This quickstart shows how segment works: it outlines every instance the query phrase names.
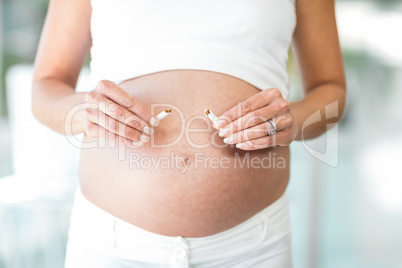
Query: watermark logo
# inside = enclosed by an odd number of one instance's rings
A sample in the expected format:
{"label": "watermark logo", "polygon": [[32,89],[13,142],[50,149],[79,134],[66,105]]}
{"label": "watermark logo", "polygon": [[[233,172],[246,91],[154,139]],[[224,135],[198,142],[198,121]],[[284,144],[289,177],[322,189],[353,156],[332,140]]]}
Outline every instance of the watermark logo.
{"label": "watermark logo", "polygon": [[212,156],[197,152],[192,155],[183,156],[172,152],[167,156],[155,156],[143,155],[139,152],[129,152],[129,169],[144,170],[150,171],[153,174],[159,171],[175,169],[179,170],[180,173],[185,173],[190,167],[194,170],[199,169],[274,169],[287,169],[287,164],[286,160],[283,156],[278,156],[274,153],[270,152],[262,157],[252,156],[249,152],[244,154],[235,153],[233,157],[224,157]]}
{"label": "watermark logo", "polygon": [[[278,169],[278,165],[286,165],[279,162],[272,164],[274,160],[262,157],[247,159],[248,154],[240,161],[239,155],[235,153],[231,158],[213,158],[209,159],[204,155],[203,160],[199,160],[198,156],[201,156],[196,153],[188,159],[182,159],[178,156],[172,160],[163,158],[155,159],[148,158],[132,152],[134,150],[140,151],[141,147],[128,149],[126,146],[119,146],[117,139],[111,139],[101,132],[106,130],[99,127],[96,134],[92,133],[91,141],[86,141],[79,137],[83,134],[73,135],[73,126],[74,118],[90,109],[94,111],[106,111],[114,108],[104,102],[92,103],[87,102],[76,105],[70,109],[65,119],[65,136],[72,145],[82,149],[101,148],[116,148],[119,150],[118,155],[118,160],[126,161],[129,152],[130,168],[148,169],[152,167],[156,167],[169,166],[173,168],[180,168],[187,170],[190,162],[193,163],[195,168],[205,165],[210,168],[217,166],[224,169],[226,165],[233,164],[230,166],[234,168],[241,167],[254,168],[272,165]],[[153,149],[163,149],[172,148],[177,145],[185,139],[184,143],[195,151],[199,151],[210,148],[222,149],[234,146],[220,142],[219,143],[218,130],[214,129],[208,118],[201,113],[187,118],[184,112],[177,106],[167,103],[151,104],[151,111],[153,112],[158,109],[171,109],[176,117],[173,140],[165,143],[157,143],[155,140],[155,135],[150,135],[150,139],[147,145]],[[320,110],[318,110],[306,119],[302,126],[302,143],[307,152],[317,159],[335,168],[339,164],[338,127],[337,123],[327,124],[327,131],[324,151],[318,150],[308,145],[304,137],[305,129],[314,124],[320,121],[338,117],[338,100],[325,107],[325,117],[323,117]],[[236,120],[232,127],[239,128],[243,126],[247,128],[254,123],[254,120],[266,120],[259,115],[252,117],[247,117],[246,121]],[[117,121],[122,122],[124,126],[137,117],[129,117],[119,116],[115,118]],[[194,133],[205,136],[210,133],[209,138],[200,140],[192,138]],[[99,113],[98,122],[107,122],[107,117],[104,113]],[[192,127],[196,121],[205,122],[204,127],[200,127],[196,128]],[[278,125],[282,119],[286,120],[286,117],[280,115],[276,117]],[[275,142],[276,134],[270,137]],[[252,135],[254,131],[249,131],[247,135]],[[168,128],[164,127],[164,131],[168,133]],[[247,143],[248,136],[243,137]],[[238,114],[242,113],[239,109]],[[147,166],[148,164],[149,168],[143,168]],[[123,128],[123,132],[127,131]],[[256,145],[255,149],[259,149]]]}
{"label": "watermark logo", "polygon": [[[302,129],[302,142],[303,146],[312,156],[326,164],[334,167],[338,166],[339,162],[339,139],[338,124],[336,123],[327,124],[326,139],[324,145],[324,152],[321,152],[307,145],[306,141],[304,138],[304,129],[313,124],[322,121],[321,111],[317,109],[317,111],[308,117],[303,124]],[[338,117],[338,100],[325,106],[325,120]]]}

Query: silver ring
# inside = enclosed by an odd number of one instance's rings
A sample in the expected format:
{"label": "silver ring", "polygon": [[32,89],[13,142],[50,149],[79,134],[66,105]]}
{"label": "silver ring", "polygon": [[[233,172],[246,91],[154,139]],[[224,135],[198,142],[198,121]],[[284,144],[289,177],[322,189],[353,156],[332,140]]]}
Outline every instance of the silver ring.
{"label": "silver ring", "polygon": [[272,121],[270,120],[266,120],[265,122],[269,129],[267,134],[270,136],[275,134],[276,132],[275,127],[272,127],[276,125],[271,126]]}
{"label": "silver ring", "polygon": [[273,120],[268,120],[273,126],[275,130],[276,132],[277,130],[277,126]]}

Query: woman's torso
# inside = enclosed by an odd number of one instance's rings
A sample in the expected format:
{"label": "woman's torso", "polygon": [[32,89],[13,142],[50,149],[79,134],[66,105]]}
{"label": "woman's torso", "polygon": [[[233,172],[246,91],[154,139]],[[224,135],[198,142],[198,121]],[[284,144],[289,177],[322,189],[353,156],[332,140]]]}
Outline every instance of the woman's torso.
{"label": "woman's torso", "polygon": [[[147,106],[164,104],[154,109],[155,115],[167,107],[174,107],[173,114],[165,118],[155,129],[153,140],[141,148],[131,149],[121,144],[108,144],[101,140],[96,148],[81,150],[80,183],[84,195],[95,204],[120,218],[149,231],[165,235],[194,237],[210,235],[227,229],[245,220],[277,199],[284,191],[288,183],[289,171],[289,147],[278,147],[247,152],[224,144],[203,114],[204,108],[209,108],[218,115],[260,91],[242,80],[229,76],[207,71],[182,70],[161,72],[126,81],[120,84],[122,88],[139,99]],[[91,138],[84,136],[84,142],[92,142]]]}
{"label": "woman's torso", "polygon": [[[96,148],[81,150],[80,182],[83,193],[90,201],[120,218],[149,231],[165,235],[194,237],[210,235],[237,225],[273,202],[285,191],[289,175],[289,147],[279,147],[247,152],[225,145],[202,112],[209,107],[215,114],[220,115],[238,103],[270,87],[278,87],[287,98],[288,91],[286,67],[289,47],[296,21],[294,2],[290,0],[183,1],[138,0],[126,1],[91,0],[92,7],[91,28],[93,46],[91,50],[91,83],[93,87],[101,79],[116,81],[125,80],[120,86],[148,106],[162,104],[174,106],[174,112],[163,120],[155,130],[152,140],[142,148],[131,149],[119,144],[114,147],[105,145],[100,141]],[[162,112],[162,107],[155,107],[154,113]],[[90,142],[91,138],[84,136],[84,142]],[[163,148],[157,145],[174,143]]]}

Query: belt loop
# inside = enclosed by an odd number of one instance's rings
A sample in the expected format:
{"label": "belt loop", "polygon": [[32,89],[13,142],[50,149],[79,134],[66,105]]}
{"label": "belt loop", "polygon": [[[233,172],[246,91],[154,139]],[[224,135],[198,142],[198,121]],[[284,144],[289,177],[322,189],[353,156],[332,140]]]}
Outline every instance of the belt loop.
{"label": "belt loop", "polygon": [[113,222],[113,248],[116,249],[117,242],[116,235],[116,230],[117,218],[115,215]]}
{"label": "belt loop", "polygon": [[268,215],[266,215],[262,214],[261,216],[260,214],[260,219],[262,220],[263,228],[261,236],[261,242],[262,244],[265,240],[267,236],[268,228],[268,227],[270,220],[268,219]]}

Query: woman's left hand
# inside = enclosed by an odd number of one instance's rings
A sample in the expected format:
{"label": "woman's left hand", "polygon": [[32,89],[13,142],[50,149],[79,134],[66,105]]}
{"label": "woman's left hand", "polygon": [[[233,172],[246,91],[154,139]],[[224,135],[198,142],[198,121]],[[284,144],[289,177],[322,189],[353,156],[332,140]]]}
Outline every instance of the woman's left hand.
{"label": "woman's left hand", "polygon": [[[219,117],[215,124],[216,129],[220,129],[219,136],[224,137],[224,142],[228,144],[236,144],[236,147],[243,150],[254,150],[266,148],[278,145],[281,146],[287,146],[293,141],[297,134],[295,121],[290,109],[288,101],[284,99],[280,91],[275,88],[271,88],[262,91],[237,105]],[[271,120],[276,124],[277,128],[276,133],[270,136],[267,134],[270,128],[267,120]]]}

